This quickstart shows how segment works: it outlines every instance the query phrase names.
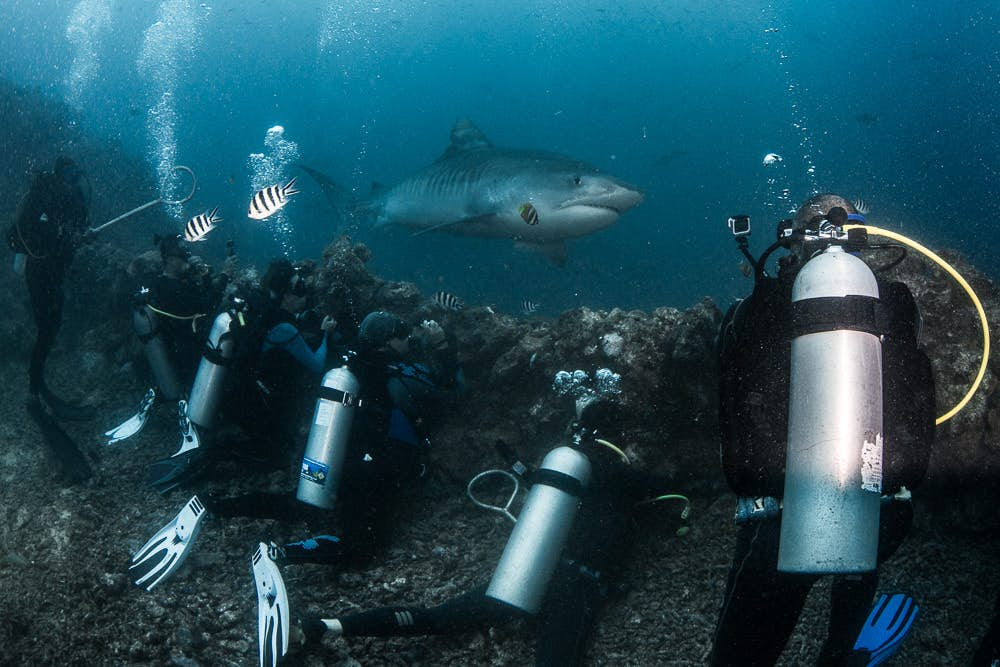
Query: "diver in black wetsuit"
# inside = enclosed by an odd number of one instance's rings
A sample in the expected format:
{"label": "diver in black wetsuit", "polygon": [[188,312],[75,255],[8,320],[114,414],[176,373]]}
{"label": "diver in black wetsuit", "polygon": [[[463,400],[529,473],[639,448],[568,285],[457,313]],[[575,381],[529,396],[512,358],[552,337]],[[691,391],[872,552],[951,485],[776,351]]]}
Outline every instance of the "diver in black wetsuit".
{"label": "diver in black wetsuit", "polygon": [[[212,315],[219,310],[223,292],[229,282],[228,265],[214,275],[209,266],[191,254],[190,245],[178,234],[165,237],[153,237],[163,261],[162,272],[150,281],[148,292],[143,299],[157,317],[156,332],[162,332],[182,384],[189,385],[198,364]],[[167,402],[179,400],[181,395],[162,395]]]}
{"label": "diver in black wetsuit", "polygon": [[[905,284],[877,279],[879,298],[873,307],[831,313],[792,307],[792,287],[799,272],[824,246],[807,236],[827,226],[865,220],[848,200],[828,193],[805,201],[791,221],[783,221],[778,238],[791,238],[776,279],[759,273],[752,295],[732,307],[724,319],[719,333],[721,457],[727,482],[738,497],[737,516],[739,531],[710,661],[713,666],[773,665],[778,659],[794,629],[809,592],[822,574],[778,571],[780,527],[787,512],[780,507],[785,488],[786,453],[788,438],[792,339],[812,326],[811,333],[830,331],[830,322],[837,322],[836,330],[869,331],[863,316],[874,312],[881,337],[882,398],[884,445],[880,467],[881,510],[879,515],[877,563],[883,563],[900,546],[912,523],[913,511],[908,492],[923,483],[936,428],[934,380],[929,360],[918,346],[919,315],[913,296]],[[877,589],[878,570],[835,576],[831,590],[829,626],[819,665],[852,665],[859,656],[852,650]],[[849,364],[855,356],[847,352],[839,360]]]}
{"label": "diver in black wetsuit", "polygon": [[[668,487],[668,480],[631,468],[625,461],[588,438],[578,445],[592,463],[591,479],[580,498],[580,505],[560,560],[545,591],[539,611],[533,616],[536,627],[535,665],[549,667],[570,667],[583,663],[592,629],[600,609],[625,570],[630,546],[641,524],[637,520],[648,514],[653,500],[668,497],[660,496]],[[316,640],[327,632],[342,637],[453,634],[483,629],[507,623],[517,618],[533,618],[527,612],[486,595],[489,584],[485,583],[462,595],[433,608],[390,606],[323,620],[313,617],[301,617],[299,621],[308,640]],[[580,421],[588,419],[586,411]]]}
{"label": "diver in black wetsuit", "polygon": [[343,339],[333,315],[322,316],[311,306],[313,277],[308,266],[295,266],[285,258],[271,261],[261,283],[263,294],[252,301],[261,312],[257,321],[250,327],[257,333],[243,334],[244,344],[252,346],[243,359],[238,359],[233,391],[221,410],[229,422],[239,425],[249,438],[236,445],[230,443],[229,447],[278,463],[281,454],[288,454],[309,403],[327,366],[329,350],[340,345]]}
{"label": "diver in black wetsuit", "polygon": [[[441,343],[445,340],[440,327],[425,324],[413,338],[410,325],[391,313],[377,311],[366,316],[359,327],[357,354],[347,356],[347,365],[357,377],[361,388],[359,399],[362,404],[353,421],[335,512],[338,529],[338,536],[320,535],[304,541],[273,547],[273,557],[279,564],[312,563],[358,566],[367,561],[389,539],[401,489],[412,487],[422,475],[429,431],[440,399],[454,386],[453,376],[431,376],[426,366],[408,361],[412,354],[424,352],[427,346],[421,343],[411,354],[410,341],[430,340],[437,349],[427,350],[429,354],[453,359],[454,352]],[[292,494],[282,495],[260,493],[225,499],[211,496],[202,497],[207,509],[218,516],[245,516],[291,520],[310,517],[313,524],[330,524],[331,512],[306,505]],[[441,368],[455,369],[454,362],[447,360],[435,365]]]}
{"label": "diver in black wetsuit", "polygon": [[132,309],[133,328],[143,348],[153,383],[142,400],[136,413],[121,424],[106,432],[108,445],[133,437],[143,429],[155,405],[166,403],[178,405],[175,413],[183,413],[187,387],[191,385],[207,335],[212,316],[219,308],[223,292],[229,281],[229,259],[220,273],[212,275],[209,266],[192,256],[189,246],[180,235],[154,236],[154,242],[159,251],[163,270],[153,277],[146,277],[133,298]]}
{"label": "diver in black wetsuit", "polygon": [[16,214],[8,236],[8,241],[17,254],[24,254],[26,262],[24,270],[33,316],[37,330],[29,367],[29,390],[32,401],[46,407],[53,416],[60,419],[89,419],[94,415],[92,410],[67,403],[48,389],[44,377],[45,364],[61,325],[64,300],[64,285],[67,271],[79,246],[89,239],[87,205],[81,186],[82,172],[72,159],[64,156],[57,158],[52,172],[42,172],[35,177]]}

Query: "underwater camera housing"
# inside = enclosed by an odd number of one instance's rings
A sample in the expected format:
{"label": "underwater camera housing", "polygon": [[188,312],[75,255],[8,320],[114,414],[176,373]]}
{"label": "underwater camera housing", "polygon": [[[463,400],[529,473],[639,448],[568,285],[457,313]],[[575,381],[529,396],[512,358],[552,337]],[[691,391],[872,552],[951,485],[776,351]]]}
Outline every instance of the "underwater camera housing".
{"label": "underwater camera housing", "polygon": [[751,230],[750,223],[750,215],[738,214],[729,217],[727,221],[728,227],[734,236],[742,236],[749,235]]}

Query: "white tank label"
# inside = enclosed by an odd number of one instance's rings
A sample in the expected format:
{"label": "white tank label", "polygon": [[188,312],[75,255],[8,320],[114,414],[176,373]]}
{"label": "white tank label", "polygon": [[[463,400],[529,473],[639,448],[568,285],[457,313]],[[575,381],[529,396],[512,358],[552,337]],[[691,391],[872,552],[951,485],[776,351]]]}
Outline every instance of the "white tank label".
{"label": "white tank label", "polygon": [[329,426],[332,422],[334,408],[333,404],[325,400],[321,400],[318,405],[314,423],[318,426]]}
{"label": "white tank label", "polygon": [[861,458],[861,481],[863,490],[881,494],[882,486],[883,440],[881,434],[876,434],[873,441],[866,438],[862,445]]}

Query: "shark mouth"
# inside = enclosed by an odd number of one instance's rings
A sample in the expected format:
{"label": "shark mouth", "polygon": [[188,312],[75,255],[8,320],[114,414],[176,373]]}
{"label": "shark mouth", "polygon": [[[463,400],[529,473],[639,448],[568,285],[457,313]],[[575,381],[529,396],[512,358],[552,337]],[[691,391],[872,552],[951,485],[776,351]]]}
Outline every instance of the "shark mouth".
{"label": "shark mouth", "polygon": [[591,209],[601,209],[614,212],[616,214],[620,215],[622,211],[615,207],[608,204],[603,204],[591,202],[579,201],[568,201],[559,205],[559,209],[564,210],[576,207]]}

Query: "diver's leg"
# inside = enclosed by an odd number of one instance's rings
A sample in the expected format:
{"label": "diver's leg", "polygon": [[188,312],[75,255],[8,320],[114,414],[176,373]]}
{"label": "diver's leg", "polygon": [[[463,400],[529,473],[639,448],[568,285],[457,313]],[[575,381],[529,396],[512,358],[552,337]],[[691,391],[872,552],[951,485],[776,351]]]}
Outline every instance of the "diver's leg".
{"label": "diver's leg", "polygon": [[37,331],[31,354],[29,368],[29,392],[36,396],[45,391],[44,368],[48,356],[54,344],[61,323],[63,306],[63,279],[56,273],[50,272],[44,267],[33,262],[28,265],[26,280],[33,317]]}
{"label": "diver's leg", "polygon": [[327,628],[339,626],[339,633],[344,637],[365,636],[403,636],[453,634],[484,629],[507,622],[519,616],[519,612],[513,608],[485,596],[486,585],[483,584],[458,597],[432,608],[389,606],[345,616],[326,623]]}
{"label": "diver's leg", "polygon": [[[837,576],[831,588],[831,610],[827,637],[817,664],[832,666],[849,664],[853,654],[853,646],[866,620],[877,591],[879,581],[878,570],[857,575]],[[880,511],[878,561],[879,565],[892,556],[902,543],[912,524],[913,517],[912,502],[892,500],[883,503]]]}
{"label": "diver's leg", "polygon": [[549,586],[538,619],[536,650],[536,667],[567,667],[583,664],[591,629],[603,596],[600,583],[577,569],[561,564]]}
{"label": "diver's leg", "polygon": [[735,556],[728,579],[726,592],[715,637],[710,664],[717,667],[731,665],[736,666],[773,665],[781,654],[793,630],[816,577],[777,572],[777,558],[780,530],[780,519],[766,519],[743,525],[739,531]]}

